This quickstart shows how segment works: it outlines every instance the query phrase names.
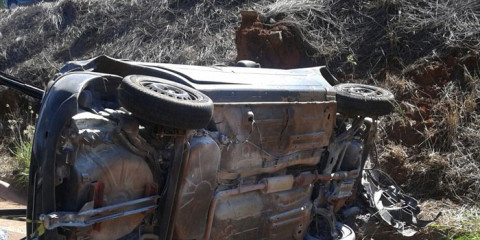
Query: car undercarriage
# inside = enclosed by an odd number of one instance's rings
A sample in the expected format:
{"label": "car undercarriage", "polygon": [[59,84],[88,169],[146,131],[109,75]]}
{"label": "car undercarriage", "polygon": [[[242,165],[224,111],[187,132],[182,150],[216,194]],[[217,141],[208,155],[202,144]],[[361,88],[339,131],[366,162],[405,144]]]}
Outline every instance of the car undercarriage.
{"label": "car undercarriage", "polygon": [[[341,84],[323,67],[286,70],[243,67],[213,66],[209,67],[131,62],[103,57],[68,63],[49,85],[43,96],[35,134],[30,172],[27,219],[32,219],[27,228],[29,238],[50,239],[355,239],[354,231],[347,223],[360,212],[358,202],[368,177],[365,170],[377,132],[377,118],[394,110],[393,94],[381,88],[358,84]],[[377,188],[372,187],[364,197],[372,202]]]}

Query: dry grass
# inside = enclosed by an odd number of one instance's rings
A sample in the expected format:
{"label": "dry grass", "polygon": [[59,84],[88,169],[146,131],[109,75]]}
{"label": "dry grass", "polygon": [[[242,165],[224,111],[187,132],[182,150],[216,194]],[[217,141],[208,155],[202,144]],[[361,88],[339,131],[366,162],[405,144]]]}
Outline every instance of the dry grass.
{"label": "dry grass", "polygon": [[[0,10],[0,71],[7,71],[39,86],[44,86],[66,61],[105,55],[139,61],[167,62],[204,65],[218,63],[231,63],[235,56],[234,27],[239,23],[238,14],[240,9],[256,9],[261,11],[265,25],[283,24],[291,27],[303,40],[306,49],[315,61],[329,64],[341,79],[372,82],[391,88],[399,99],[400,116],[387,119],[390,123],[400,121],[400,128],[411,129],[423,139],[416,145],[409,145],[398,141],[397,137],[391,134],[385,136],[401,147],[407,149],[408,161],[415,163],[427,162],[432,153],[448,162],[448,169],[431,171],[424,167],[425,178],[438,174],[444,177],[451,189],[443,194],[454,192],[459,196],[476,199],[479,191],[468,190],[479,180],[470,173],[478,169],[479,152],[474,146],[478,146],[478,80],[475,68],[465,66],[463,83],[436,84],[427,89],[406,74],[411,69],[428,66],[429,61],[441,61],[451,54],[450,49],[458,49],[454,57],[460,58],[469,52],[479,50],[479,23],[480,4],[475,0],[457,1],[440,0],[436,1],[391,0],[361,1],[357,0],[337,1],[330,0],[230,1],[160,1],[137,0],[133,1],[61,0],[54,3],[47,3],[10,10]],[[439,93],[434,99],[427,94],[433,89]],[[467,187],[459,192],[458,187]],[[421,115],[417,119],[411,115]]]}
{"label": "dry grass", "polygon": [[[448,50],[457,48],[475,50],[480,49],[480,17],[480,4],[477,0],[455,1],[442,0],[436,1],[394,0],[373,0],[369,1],[351,0],[344,1],[322,0],[303,0],[299,1],[287,0],[279,1],[262,1],[256,4],[256,9],[262,12],[265,24],[282,24],[290,26],[296,30],[304,41],[306,48],[317,62],[325,62],[339,74],[346,75],[353,72],[357,75],[374,79],[374,74],[383,69],[400,70],[413,63],[418,59],[436,54],[449,55]],[[359,66],[350,66],[347,60],[350,55]]]}
{"label": "dry grass", "polygon": [[[235,58],[234,28],[238,23],[238,13],[240,9],[256,9],[263,13],[265,24],[282,24],[292,27],[304,42],[306,50],[317,63],[328,63],[341,77],[353,73],[373,80],[386,77],[376,75],[381,69],[388,68],[401,69],[421,58],[435,54],[448,54],[447,48],[479,49],[480,4],[476,0],[456,1],[373,0],[369,1],[352,0],[342,1],[325,0],[235,1],[159,1],[137,0],[128,1],[62,0],[55,3],[46,3],[27,8],[20,8],[13,11],[0,10],[0,29],[2,41],[0,48],[0,70],[6,70],[25,78],[29,78],[39,84],[54,73],[66,60],[83,59],[103,54],[131,60],[195,64],[229,63]],[[351,59],[359,65],[352,64],[346,59]]]}
{"label": "dry grass", "polygon": [[434,201],[428,200],[423,202],[422,203],[422,215],[419,217],[426,219],[431,219],[435,217],[438,212],[442,212],[442,215],[438,218],[436,222],[429,226],[429,228],[422,230],[424,232],[435,231],[443,233],[445,239],[480,239],[480,207],[477,205],[458,205],[448,200]]}
{"label": "dry grass", "polygon": [[0,9],[0,28],[2,45],[0,47],[0,71],[6,71],[35,83],[40,86],[56,72],[65,61],[89,58],[99,55],[107,55],[118,58],[145,61],[199,64],[230,63],[235,57],[233,26],[238,23],[237,15],[243,1],[230,1],[220,4],[210,1],[186,2],[150,1],[145,0],[129,1],[93,1],[62,0],[54,3],[46,3],[26,8],[19,8],[12,11]]}
{"label": "dry grass", "polygon": [[264,21],[269,24],[283,24],[294,28],[304,41],[307,50],[311,53],[312,57],[320,57],[328,59],[336,59],[340,55],[350,51],[349,44],[358,40],[361,36],[349,34],[349,26],[355,22],[354,16],[350,17],[348,13],[352,9],[346,7],[351,1],[342,1],[346,3],[326,0],[321,1],[303,0],[298,1],[294,0],[284,0],[270,3],[266,2],[261,2],[256,5],[256,8],[263,13]]}
{"label": "dry grass", "polygon": [[399,103],[397,113],[384,118],[379,143],[385,171],[392,173],[403,188],[421,198],[448,198],[461,203],[474,203],[480,201],[480,63],[480,2],[476,0],[453,1],[449,0],[349,0],[341,1],[327,0],[189,1],[171,1],[133,0],[129,1],[99,0],[61,0],[54,3],[45,3],[31,7],[20,7],[14,10],[0,10],[0,71],[6,71],[39,86],[44,85],[66,61],[105,55],[132,60],[204,65],[218,63],[231,63],[235,57],[234,31],[239,22],[239,10],[255,9],[262,13],[264,25],[282,24],[288,26],[302,39],[306,51],[315,63],[326,63],[341,81],[366,82],[384,86],[394,92]]}
{"label": "dry grass", "polygon": [[442,198],[446,197],[459,202],[474,204],[480,200],[480,141],[479,100],[480,79],[476,75],[469,81],[478,83],[468,88],[462,87],[459,82],[448,80],[442,85],[432,85],[438,96],[434,98],[425,97],[427,91],[431,86],[420,85],[404,77],[395,77],[389,76],[388,86],[397,93],[398,98],[401,99],[400,107],[401,111],[385,119],[380,139],[387,140],[379,143],[382,150],[382,161],[384,170],[390,173],[410,192],[421,198]]}

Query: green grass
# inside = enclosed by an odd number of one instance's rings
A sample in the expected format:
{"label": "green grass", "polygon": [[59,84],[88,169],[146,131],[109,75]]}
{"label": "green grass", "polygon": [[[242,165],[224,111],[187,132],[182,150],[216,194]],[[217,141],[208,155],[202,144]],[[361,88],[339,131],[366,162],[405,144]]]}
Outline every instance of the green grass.
{"label": "green grass", "polygon": [[[9,151],[16,161],[13,167],[12,173],[14,184],[18,189],[26,189],[28,185],[29,170],[33,138],[35,129],[34,126],[34,113],[31,106],[28,107],[28,112],[22,114],[18,109],[7,114],[8,119],[8,127],[10,131],[10,144]],[[11,108],[10,107],[7,103],[7,108]]]}
{"label": "green grass", "polygon": [[21,189],[25,189],[28,184],[29,170],[31,153],[32,149],[32,145],[31,141],[20,141],[14,144],[16,145],[10,150],[14,157],[17,161],[15,167],[13,171],[14,179],[15,184]]}
{"label": "green grass", "polygon": [[446,212],[444,217],[439,223],[430,225],[429,227],[436,231],[441,232],[445,237],[445,239],[454,240],[480,240],[480,208],[477,206],[473,206],[467,207],[465,206],[459,209],[453,210],[450,212]]}
{"label": "green grass", "polygon": [[471,233],[455,238],[455,240],[480,240],[480,233]]}

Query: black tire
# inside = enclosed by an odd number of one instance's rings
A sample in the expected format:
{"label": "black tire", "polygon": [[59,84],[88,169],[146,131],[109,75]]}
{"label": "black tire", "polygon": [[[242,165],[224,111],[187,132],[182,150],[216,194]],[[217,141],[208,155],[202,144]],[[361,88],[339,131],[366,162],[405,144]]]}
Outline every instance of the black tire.
{"label": "black tire", "polygon": [[348,84],[339,84],[334,87],[336,91],[337,111],[345,115],[368,116],[374,117],[386,115],[392,113],[394,110],[394,101],[395,103],[394,95],[389,91],[379,87],[367,85],[347,83]]}
{"label": "black tire", "polygon": [[196,90],[184,85],[159,78],[147,76],[135,75],[131,75],[124,78],[118,90],[119,104],[139,118],[149,122],[179,129],[198,129],[206,127],[213,116],[213,102],[209,97]]}

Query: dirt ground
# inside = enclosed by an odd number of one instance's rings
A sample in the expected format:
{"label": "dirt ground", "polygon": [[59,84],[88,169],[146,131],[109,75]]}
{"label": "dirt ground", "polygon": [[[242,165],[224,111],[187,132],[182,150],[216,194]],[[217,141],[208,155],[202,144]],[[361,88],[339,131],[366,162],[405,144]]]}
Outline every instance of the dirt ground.
{"label": "dirt ground", "polygon": [[[441,239],[445,237],[428,229],[419,232],[415,236],[410,238],[406,237],[403,237],[390,227],[379,223],[372,218],[371,221],[367,221],[363,223],[360,223],[359,229],[357,231],[357,239],[391,239],[400,240]],[[26,228],[25,223],[17,221],[7,220],[0,219],[0,240],[17,240],[23,238],[26,233]],[[426,212],[430,213],[424,218],[430,219],[440,210],[445,210],[446,206],[432,206],[430,201],[427,205]],[[19,208],[24,208],[27,206],[3,200],[0,197],[0,209]],[[442,207],[445,209],[438,209],[438,207]],[[6,234],[7,238],[2,238]],[[442,219],[438,220],[442,222]]]}
{"label": "dirt ground", "polygon": [[[26,231],[26,226],[24,222],[8,220],[0,219],[0,240],[17,240],[22,238],[25,237]],[[0,196],[0,209],[11,209],[26,208],[26,206],[24,205],[19,204],[3,200]]]}

